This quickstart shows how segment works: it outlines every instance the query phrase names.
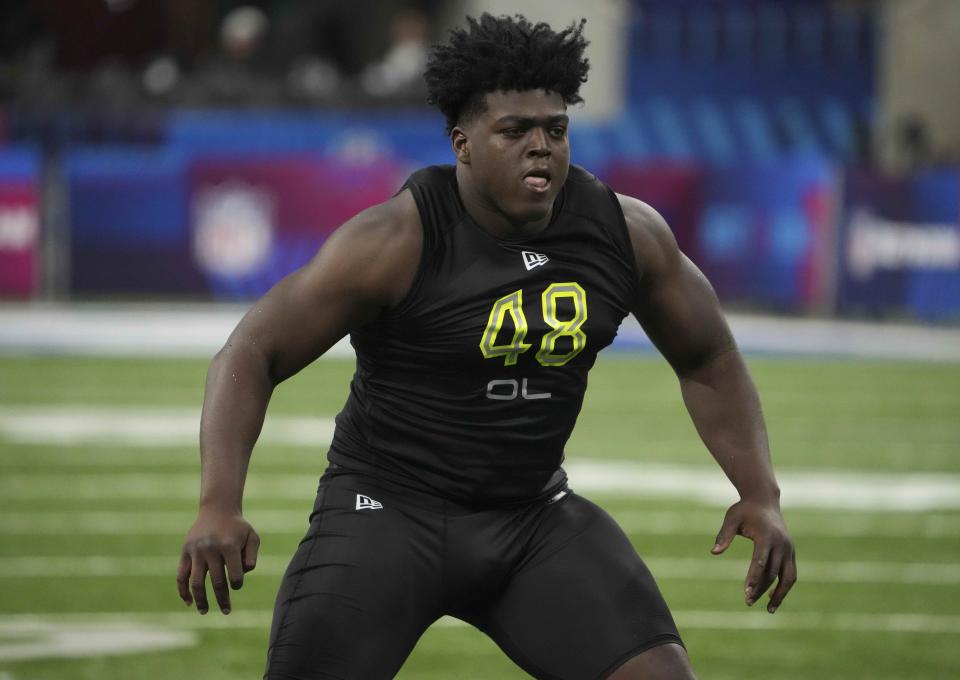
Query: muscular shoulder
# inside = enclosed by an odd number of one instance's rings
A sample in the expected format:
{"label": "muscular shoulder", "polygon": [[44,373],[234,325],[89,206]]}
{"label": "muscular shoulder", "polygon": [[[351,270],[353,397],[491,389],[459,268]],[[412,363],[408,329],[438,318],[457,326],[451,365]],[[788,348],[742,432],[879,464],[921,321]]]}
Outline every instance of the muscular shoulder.
{"label": "muscular shoulder", "polygon": [[409,190],[405,190],[387,201],[364,210],[346,222],[331,236],[330,243],[340,251],[348,247],[354,264],[365,264],[376,269],[402,267],[406,259],[418,255],[422,239],[422,230],[415,202]]}
{"label": "muscular shoulder", "polygon": [[633,197],[617,194],[624,217],[640,275],[641,281],[655,276],[676,266],[680,253],[674,235],[662,216],[651,206]]}
{"label": "muscular shoulder", "polygon": [[319,268],[340,271],[350,282],[350,286],[367,298],[375,300],[385,307],[391,306],[404,297],[413,281],[422,250],[422,228],[416,204],[409,190],[405,190],[387,201],[364,210],[349,220],[332,234],[313,263]]}

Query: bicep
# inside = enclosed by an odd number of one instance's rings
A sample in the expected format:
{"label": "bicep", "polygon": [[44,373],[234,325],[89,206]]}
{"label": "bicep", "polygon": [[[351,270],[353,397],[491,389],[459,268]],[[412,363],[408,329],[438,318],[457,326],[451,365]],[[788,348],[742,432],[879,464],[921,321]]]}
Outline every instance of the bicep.
{"label": "bicep", "polygon": [[673,267],[655,279],[642,282],[634,313],[651,340],[680,375],[695,368],[717,354],[736,346],[722,313],[714,290],[704,275],[684,254],[678,253],[677,261]]}
{"label": "bicep", "polygon": [[293,375],[321,355],[353,329],[372,320],[396,299],[397,290],[408,284],[416,265],[419,246],[415,231],[405,225],[367,213],[355,218],[336,231],[308,264],[284,278],[255,303],[236,328],[227,344],[241,344],[262,354],[269,367],[271,381],[277,383]]}
{"label": "bicep", "polygon": [[661,216],[648,206],[634,199],[621,198],[639,271],[637,295],[632,311],[651,340],[678,373],[682,374],[701,365],[710,358],[736,346],[721,310],[718,299],[710,283],[696,265],[680,251],[671,231]]}
{"label": "bicep", "polygon": [[293,375],[327,350],[347,333],[360,308],[356,301],[343,294],[344,287],[333,272],[328,271],[315,260],[284,278],[257,301],[239,323],[227,342],[227,347],[241,347],[261,354],[268,365],[271,379],[277,383]]}

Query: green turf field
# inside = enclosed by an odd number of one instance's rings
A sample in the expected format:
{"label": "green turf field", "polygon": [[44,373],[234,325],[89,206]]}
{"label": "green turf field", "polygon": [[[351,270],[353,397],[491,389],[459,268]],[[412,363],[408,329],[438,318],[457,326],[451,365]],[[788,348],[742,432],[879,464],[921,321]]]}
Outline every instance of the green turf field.
{"label": "green turf field", "polygon": [[[182,360],[117,360],[66,358],[0,358],[0,680],[203,677],[207,680],[260,677],[274,593],[285,563],[303,531],[324,449],[279,436],[256,450],[245,512],[263,538],[260,565],[235,598],[231,616],[187,612],[175,593],[174,576],[180,543],[196,509],[198,457],[190,424],[201,402],[205,362]],[[619,519],[658,579],[688,645],[695,669],[703,679],[955,678],[960,663],[960,365],[757,359],[750,361],[763,398],[777,469],[816,486],[842,473],[849,482],[823,508],[810,501],[784,509],[798,547],[800,581],[777,615],[744,607],[740,589],[750,549],[742,538],[726,556],[712,558],[708,552],[723,515],[723,507],[697,498],[640,496],[622,491],[589,494]],[[674,377],[660,360],[614,353],[602,358],[594,372],[581,420],[567,451],[570,462],[634,460],[691,470],[698,466],[721,475],[701,446],[681,406]],[[480,632],[445,619],[427,632],[399,676],[403,678],[525,678]],[[344,400],[352,363],[325,359],[278,389],[269,416],[285,427],[304,417],[332,417]],[[848,510],[836,509],[861,477],[863,491],[913,479],[916,493]],[[122,654],[142,644],[155,645],[150,651]],[[913,501],[926,509],[902,510]]]}

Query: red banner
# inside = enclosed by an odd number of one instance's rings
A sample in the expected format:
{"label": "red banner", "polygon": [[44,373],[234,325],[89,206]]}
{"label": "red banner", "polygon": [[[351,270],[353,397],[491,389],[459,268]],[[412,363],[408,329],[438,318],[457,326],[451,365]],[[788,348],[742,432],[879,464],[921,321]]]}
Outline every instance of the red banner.
{"label": "red banner", "polygon": [[35,292],[39,278],[40,257],[39,210],[37,191],[33,183],[21,180],[0,180],[0,297],[13,298],[30,297]]}

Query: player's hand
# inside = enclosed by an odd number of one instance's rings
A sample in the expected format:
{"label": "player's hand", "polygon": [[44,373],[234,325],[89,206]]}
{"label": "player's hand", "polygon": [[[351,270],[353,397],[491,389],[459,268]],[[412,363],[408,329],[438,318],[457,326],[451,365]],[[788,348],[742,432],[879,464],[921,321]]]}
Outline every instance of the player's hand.
{"label": "player's hand", "polygon": [[748,538],[754,542],[753,554],[744,584],[746,605],[752,606],[778,578],[778,584],[770,596],[767,609],[771,614],[775,612],[797,579],[797,571],[794,547],[778,504],[742,500],[728,509],[721,528],[711,552],[716,555],[723,553],[738,534]]}
{"label": "player's hand", "polygon": [[181,553],[177,575],[177,584],[180,597],[189,606],[195,601],[199,614],[206,614],[209,609],[205,581],[208,572],[217,603],[224,615],[231,611],[230,597],[227,579],[234,590],[242,587],[245,572],[255,568],[260,541],[259,537],[250,524],[240,515],[202,508],[194,524],[186,536]]}

